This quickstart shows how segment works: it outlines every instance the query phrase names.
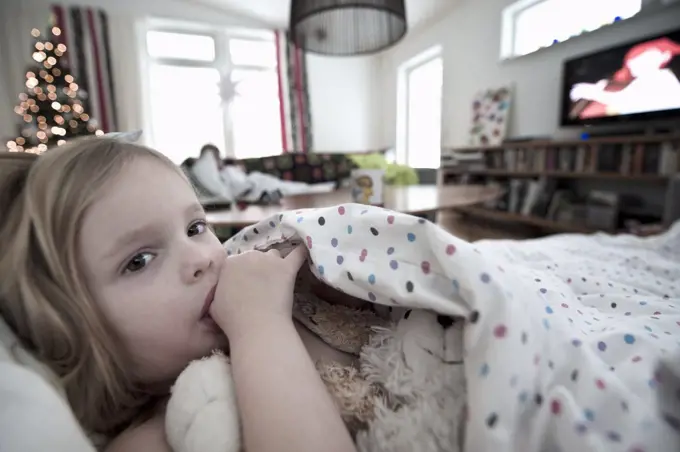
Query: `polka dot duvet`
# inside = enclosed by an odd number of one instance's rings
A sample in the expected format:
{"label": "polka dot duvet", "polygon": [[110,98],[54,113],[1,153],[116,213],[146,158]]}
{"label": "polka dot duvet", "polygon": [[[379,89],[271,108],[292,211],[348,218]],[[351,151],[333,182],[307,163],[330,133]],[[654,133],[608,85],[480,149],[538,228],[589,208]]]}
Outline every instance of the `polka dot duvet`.
{"label": "polka dot duvet", "polygon": [[[398,337],[403,369],[381,377],[389,393],[403,402],[399,411],[376,406],[382,425],[373,424],[357,439],[360,450],[573,451],[680,451],[680,223],[658,237],[563,235],[528,241],[482,241],[471,244],[457,238],[425,220],[375,207],[347,204],[334,207],[285,212],[244,230],[225,244],[228,255],[292,240],[304,242],[310,252],[312,272],[322,281],[348,294],[390,308],[396,323],[390,337]],[[444,316],[464,319],[452,328]]]}

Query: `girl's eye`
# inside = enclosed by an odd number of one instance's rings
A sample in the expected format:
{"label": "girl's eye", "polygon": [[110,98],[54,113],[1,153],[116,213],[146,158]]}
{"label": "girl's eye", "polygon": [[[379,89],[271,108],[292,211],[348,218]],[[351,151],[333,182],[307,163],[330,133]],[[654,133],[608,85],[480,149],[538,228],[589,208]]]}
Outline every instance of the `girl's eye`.
{"label": "girl's eye", "polygon": [[194,223],[189,227],[188,232],[189,237],[190,237],[204,233],[207,230],[207,226],[206,222],[201,220]]}
{"label": "girl's eye", "polygon": [[153,254],[148,252],[144,252],[136,255],[129,261],[124,270],[125,273],[132,273],[137,272],[143,269],[154,258]]}

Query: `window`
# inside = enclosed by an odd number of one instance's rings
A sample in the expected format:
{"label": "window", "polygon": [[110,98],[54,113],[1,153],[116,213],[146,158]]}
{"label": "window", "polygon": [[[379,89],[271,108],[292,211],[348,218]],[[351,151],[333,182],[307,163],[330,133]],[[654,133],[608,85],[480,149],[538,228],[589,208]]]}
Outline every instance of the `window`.
{"label": "window", "polygon": [[[153,145],[177,163],[196,156],[205,143],[215,143],[226,157],[247,158],[278,154],[282,151],[276,49],[273,33],[246,35],[232,34],[228,31],[216,31],[209,33],[189,32],[173,30],[148,30],[146,34],[146,46],[149,64],[148,82],[149,119]],[[230,97],[234,91],[236,95],[227,102],[222,95]]]}
{"label": "window", "polygon": [[406,63],[399,69],[398,79],[397,144],[397,162],[416,168],[436,168],[440,167],[441,141],[441,120],[442,100],[443,64],[440,47],[436,47]]}
{"label": "window", "polygon": [[503,13],[503,28],[501,48],[501,58],[510,58],[528,54],[587,32],[593,31],[602,27],[634,16],[641,11],[644,0],[520,0],[506,8]]}

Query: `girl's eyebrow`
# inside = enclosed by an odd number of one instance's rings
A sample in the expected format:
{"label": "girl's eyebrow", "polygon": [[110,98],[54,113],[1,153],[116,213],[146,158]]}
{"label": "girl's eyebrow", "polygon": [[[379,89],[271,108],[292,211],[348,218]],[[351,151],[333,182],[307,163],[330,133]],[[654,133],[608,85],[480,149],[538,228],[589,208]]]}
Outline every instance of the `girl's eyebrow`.
{"label": "girl's eyebrow", "polygon": [[[109,259],[117,256],[120,252],[125,250],[131,245],[143,239],[151,237],[158,237],[161,232],[162,225],[156,224],[149,224],[129,231],[122,235],[116,240],[113,243],[109,250],[105,255],[105,259]],[[204,208],[198,203],[192,203],[183,211],[186,217],[192,217],[198,214],[204,215]]]}
{"label": "girl's eyebrow", "polygon": [[158,225],[154,224],[150,224],[129,231],[122,235],[116,240],[112,244],[108,252],[106,253],[105,258],[108,259],[115,257],[121,252],[126,250],[131,245],[145,238],[157,236],[160,232]]}

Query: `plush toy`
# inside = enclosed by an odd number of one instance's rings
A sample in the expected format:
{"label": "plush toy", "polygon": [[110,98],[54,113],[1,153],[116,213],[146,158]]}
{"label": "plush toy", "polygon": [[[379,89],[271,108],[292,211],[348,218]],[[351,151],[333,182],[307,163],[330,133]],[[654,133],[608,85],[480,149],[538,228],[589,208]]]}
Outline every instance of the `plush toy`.
{"label": "plush toy", "polygon": [[192,362],[180,375],[172,389],[166,412],[165,424],[167,440],[174,452],[238,452],[241,448],[241,435],[230,364],[228,358],[221,353],[215,352],[212,356]]}

